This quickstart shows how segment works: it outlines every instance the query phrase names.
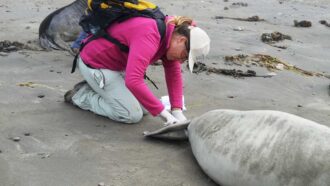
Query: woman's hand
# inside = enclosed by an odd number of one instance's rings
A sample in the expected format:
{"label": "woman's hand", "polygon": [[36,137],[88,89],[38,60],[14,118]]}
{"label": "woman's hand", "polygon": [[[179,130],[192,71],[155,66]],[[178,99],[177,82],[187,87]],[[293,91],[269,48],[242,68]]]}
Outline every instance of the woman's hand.
{"label": "woman's hand", "polygon": [[172,109],[172,115],[178,120],[180,121],[178,122],[183,122],[187,120],[187,119],[184,115],[181,109],[174,109],[173,111]]}
{"label": "woman's hand", "polygon": [[169,112],[165,109],[160,113],[160,115],[166,122],[163,124],[166,126],[175,124],[179,122],[180,121],[176,118]]}

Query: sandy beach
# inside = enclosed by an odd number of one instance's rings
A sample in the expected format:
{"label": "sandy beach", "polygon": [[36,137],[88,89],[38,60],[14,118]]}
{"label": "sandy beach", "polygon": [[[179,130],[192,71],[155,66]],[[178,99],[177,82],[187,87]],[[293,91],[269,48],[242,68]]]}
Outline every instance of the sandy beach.
{"label": "sandy beach", "polygon": [[[194,158],[188,141],[172,142],[145,139],[142,134],[144,130],[153,130],[162,127],[162,121],[147,114],[139,124],[131,125],[121,124],[64,103],[63,94],[83,78],[78,73],[70,74],[73,57],[66,51],[45,51],[38,46],[38,31],[41,21],[55,10],[72,2],[68,0],[19,0],[15,1],[1,0],[0,5],[1,16],[0,22],[0,156],[0,185],[7,186],[96,186],[100,183],[110,186],[144,185],[171,186],[186,186],[217,185],[203,173]],[[214,109],[257,110],[276,110],[291,113],[330,127],[330,26],[319,22],[323,20],[330,24],[330,0],[227,0],[199,0],[167,1],[153,0],[167,15],[186,15],[194,18],[199,26],[203,28],[209,33],[211,40],[211,51],[204,62],[206,66],[197,69],[191,74],[185,64],[183,67],[185,104],[187,108],[185,115],[190,119]],[[158,98],[167,94],[164,79],[162,66],[153,66],[148,69],[148,76],[157,83],[158,91],[150,83],[150,87]],[[261,35],[271,36],[275,31],[292,38],[279,41],[261,41]],[[21,43],[25,45],[8,48],[1,46],[4,40]],[[311,27],[296,27],[293,20],[311,22]],[[247,69],[255,75],[246,77]],[[248,20],[253,16],[258,16],[258,20]],[[229,75],[225,75],[223,70],[230,71]]]}

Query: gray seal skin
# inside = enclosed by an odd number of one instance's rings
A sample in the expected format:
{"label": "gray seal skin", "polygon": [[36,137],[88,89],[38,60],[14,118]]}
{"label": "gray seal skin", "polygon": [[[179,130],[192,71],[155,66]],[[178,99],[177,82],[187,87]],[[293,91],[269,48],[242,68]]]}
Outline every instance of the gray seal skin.
{"label": "gray seal skin", "polygon": [[39,41],[42,48],[49,49],[66,50],[70,50],[69,46],[66,42],[72,41],[76,39],[81,29],[78,23],[80,18],[84,13],[87,7],[87,0],[77,0],[72,3],[57,10],[48,15],[42,22],[39,27]]}
{"label": "gray seal skin", "polygon": [[330,128],[302,118],[294,115],[277,111],[246,111],[224,110],[214,110],[192,120],[188,127],[188,135],[193,153],[198,163],[207,175],[222,186],[330,186]]}

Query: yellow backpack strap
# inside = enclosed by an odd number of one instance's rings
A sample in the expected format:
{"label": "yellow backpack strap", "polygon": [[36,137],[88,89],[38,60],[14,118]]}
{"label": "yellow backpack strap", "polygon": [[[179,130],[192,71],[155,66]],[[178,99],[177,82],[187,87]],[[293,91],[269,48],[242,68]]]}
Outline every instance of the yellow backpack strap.
{"label": "yellow backpack strap", "polygon": [[[108,4],[103,2],[103,3],[100,4],[100,8],[102,9],[106,9],[110,7],[112,7]],[[88,9],[91,10],[93,10],[92,4],[93,2],[93,0],[88,0],[87,5],[88,5]]]}
{"label": "yellow backpack strap", "polygon": [[157,6],[154,4],[150,2],[142,0],[138,0],[138,4],[134,4],[129,2],[124,2],[124,5],[126,8],[140,10],[138,11],[142,11],[146,9],[155,9]]}
{"label": "yellow backpack strap", "polygon": [[87,5],[88,5],[88,9],[92,10],[91,3],[92,5],[92,0],[88,0]]}

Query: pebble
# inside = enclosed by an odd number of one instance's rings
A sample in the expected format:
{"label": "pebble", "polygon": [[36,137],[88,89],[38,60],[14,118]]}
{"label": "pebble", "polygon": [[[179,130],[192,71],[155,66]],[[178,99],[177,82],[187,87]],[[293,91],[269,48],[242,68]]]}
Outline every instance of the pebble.
{"label": "pebble", "polygon": [[14,140],[12,141],[18,142],[22,139],[19,137],[15,137],[11,139]]}
{"label": "pebble", "polygon": [[240,27],[239,25],[239,27],[232,29],[235,31],[243,31],[244,29],[244,27]]}
{"label": "pebble", "polygon": [[39,93],[38,98],[44,98],[46,96],[42,94],[40,94]]}
{"label": "pebble", "polygon": [[280,63],[276,65],[276,69],[281,70],[282,70],[284,69],[284,65]]}
{"label": "pebble", "polygon": [[101,182],[97,184],[99,185],[97,186],[105,186],[105,183]]}
{"label": "pebble", "polygon": [[30,136],[32,134],[28,132],[25,132],[24,135],[26,136]]}

